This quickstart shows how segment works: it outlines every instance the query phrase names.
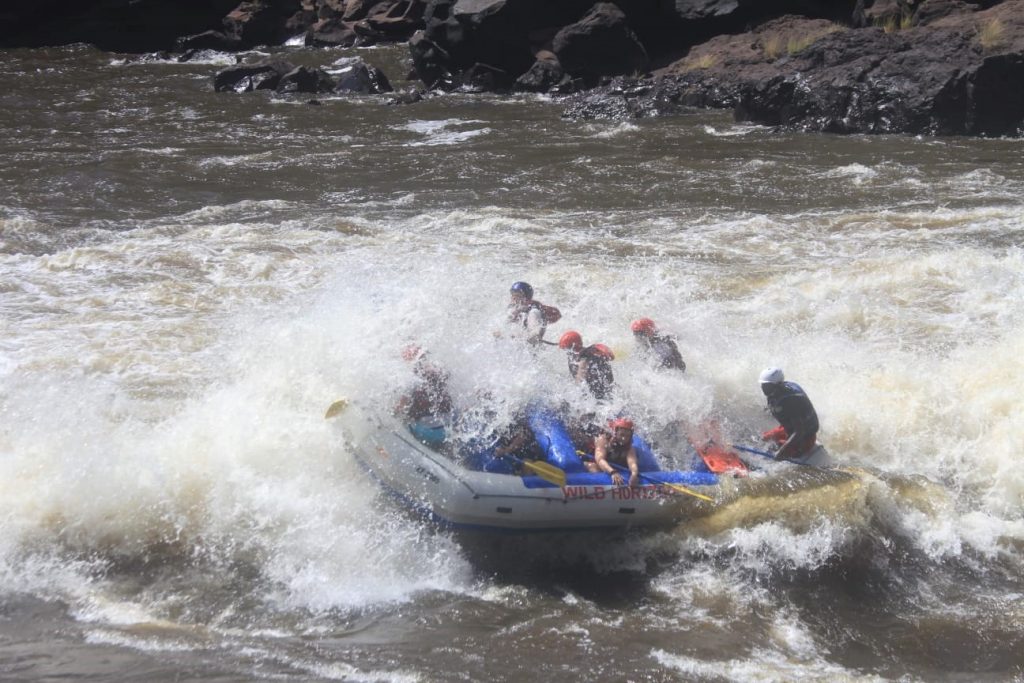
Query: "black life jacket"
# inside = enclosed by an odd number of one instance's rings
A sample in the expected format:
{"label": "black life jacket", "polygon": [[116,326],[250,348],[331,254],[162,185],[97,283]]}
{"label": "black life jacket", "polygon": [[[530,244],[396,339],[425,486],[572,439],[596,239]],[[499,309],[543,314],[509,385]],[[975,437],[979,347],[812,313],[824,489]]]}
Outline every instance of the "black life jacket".
{"label": "black life jacket", "polygon": [[610,363],[614,359],[614,355],[608,347],[602,344],[594,344],[583,349],[577,354],[570,354],[568,361],[570,375],[575,379],[581,359],[588,361],[584,378],[592,394],[599,400],[603,400],[611,398],[614,382],[614,378]]}
{"label": "black life jacket", "polygon": [[684,371],[686,366],[675,342],[671,337],[656,334],[651,336],[650,341],[650,351],[657,363],[658,369],[676,369]]}
{"label": "black life jacket", "polygon": [[817,414],[807,395],[799,385],[793,382],[782,382],[782,389],[768,397],[768,406],[772,415],[783,427],[790,436],[798,431],[808,435],[816,434],[820,428]]}

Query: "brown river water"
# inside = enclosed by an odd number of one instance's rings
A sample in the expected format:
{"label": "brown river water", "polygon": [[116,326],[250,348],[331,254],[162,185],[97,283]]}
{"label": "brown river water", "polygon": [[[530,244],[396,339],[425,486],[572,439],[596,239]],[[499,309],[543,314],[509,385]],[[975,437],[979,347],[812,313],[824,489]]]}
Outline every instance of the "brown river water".
{"label": "brown river water", "polygon": [[[4,51],[0,63],[0,610],[0,681],[153,681],[995,681],[1024,680],[1024,140],[804,135],[732,123],[729,113],[696,111],[673,120],[570,122],[548,98],[455,94],[397,106],[382,97],[320,98],[319,105],[262,94],[214,94],[211,76],[234,58],[212,53],[186,64],[71,48]],[[770,486],[702,519],[652,533],[486,537],[442,530],[406,514],[361,472],[322,416],[339,395],[386,404],[409,377],[397,350],[415,338],[451,369],[457,403],[486,391],[508,410],[540,394],[576,401],[557,350],[528,359],[491,333],[503,315],[509,283],[523,278],[564,315],[551,334],[573,328],[614,348],[620,392],[643,426],[714,417],[737,441],[770,426],[756,380],[763,366],[779,365],[808,391],[822,420],[821,441],[853,474],[799,473],[811,486]],[[629,321],[644,314],[675,334],[689,369],[683,379],[653,373],[630,352]],[[402,47],[359,51],[401,87],[408,65]],[[335,68],[354,51],[284,48],[293,62]]]}

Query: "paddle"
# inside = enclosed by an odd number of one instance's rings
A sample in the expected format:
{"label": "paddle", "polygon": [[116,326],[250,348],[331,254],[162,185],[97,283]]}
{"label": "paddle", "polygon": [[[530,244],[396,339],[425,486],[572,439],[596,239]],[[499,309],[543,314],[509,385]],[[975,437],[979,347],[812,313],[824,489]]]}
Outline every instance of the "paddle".
{"label": "paddle", "polygon": [[[715,502],[713,498],[697,492],[680,485],[668,482],[665,482],[654,479],[642,473],[638,473],[638,477],[652,484],[665,486],[678,492],[693,496],[711,502]],[[610,466],[622,472],[629,472],[628,468],[606,460]],[[581,451],[576,452],[586,459],[591,461],[595,461],[594,457]]]}
{"label": "paddle", "polygon": [[711,472],[716,474],[731,473],[737,476],[744,476],[749,470],[748,466],[735,454],[728,451],[722,444],[721,430],[716,421],[711,420],[700,425],[692,427],[688,430],[688,438],[691,444]]}
{"label": "paddle", "polygon": [[[710,502],[715,502],[713,498],[697,492],[677,484],[668,482],[664,482],[654,479],[642,473],[637,473],[640,479],[652,484],[665,486],[673,490]],[[628,468],[617,464],[609,462],[610,465],[621,472],[629,472]]]}
{"label": "paddle", "polygon": [[329,419],[338,415],[348,407],[349,403],[347,399],[342,398],[333,402],[328,408],[325,414],[325,419]]}
{"label": "paddle", "polygon": [[565,487],[567,482],[565,471],[549,463],[538,461],[528,461],[510,454],[505,454],[497,457],[506,457],[545,480],[556,485],[561,488]]}

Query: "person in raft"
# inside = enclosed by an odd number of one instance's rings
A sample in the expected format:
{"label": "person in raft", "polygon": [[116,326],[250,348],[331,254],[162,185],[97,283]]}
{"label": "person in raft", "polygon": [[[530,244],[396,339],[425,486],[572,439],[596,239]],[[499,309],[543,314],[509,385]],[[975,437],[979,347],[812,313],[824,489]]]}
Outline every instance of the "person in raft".
{"label": "person in raft", "polygon": [[670,336],[658,332],[656,325],[651,318],[640,318],[632,322],[631,329],[635,341],[643,356],[657,369],[669,369],[685,372],[686,365],[682,358],[674,339]]}
{"label": "person in raft", "polygon": [[409,423],[410,429],[417,438],[429,445],[439,445],[445,438],[443,423],[444,419],[451,416],[453,405],[448,389],[448,373],[426,358],[426,352],[417,344],[409,344],[402,349],[402,358],[407,362],[412,363],[415,381],[411,389],[400,398],[395,408],[395,414],[404,417]]}
{"label": "person in raft", "polygon": [[608,347],[599,343],[584,347],[581,336],[577,331],[569,330],[562,335],[558,344],[559,348],[567,351],[569,373],[577,383],[585,383],[598,402],[611,399],[614,385],[614,378],[610,363],[614,359],[614,355]]}
{"label": "person in raft", "polygon": [[494,449],[494,456],[499,457],[510,455],[523,460],[544,460],[544,454],[539,445],[524,413],[519,413],[514,418],[512,422],[499,437],[499,446]]}
{"label": "person in raft", "polygon": [[774,456],[778,459],[798,460],[809,453],[816,444],[816,435],[819,429],[819,421],[815,410],[805,391],[797,383],[785,381],[783,370],[776,367],[769,367],[760,374],[759,380],[762,391],[767,398],[767,409],[778,422],[779,426],[762,434],[762,439],[780,445]]}
{"label": "person in raft", "polygon": [[508,322],[515,327],[515,336],[522,336],[529,344],[537,346],[543,342],[543,338],[547,325],[558,321],[561,315],[557,308],[543,304],[533,299],[534,290],[527,282],[517,281],[510,287],[510,299],[508,307]]}
{"label": "person in raft", "polygon": [[614,485],[623,486],[625,482],[624,478],[617,466],[628,469],[629,473],[629,486],[634,487],[639,484],[639,466],[636,451],[632,443],[634,426],[633,422],[627,418],[621,417],[608,421],[609,431],[605,431],[595,439],[594,462],[587,461],[583,464],[589,472],[603,472],[610,475]]}

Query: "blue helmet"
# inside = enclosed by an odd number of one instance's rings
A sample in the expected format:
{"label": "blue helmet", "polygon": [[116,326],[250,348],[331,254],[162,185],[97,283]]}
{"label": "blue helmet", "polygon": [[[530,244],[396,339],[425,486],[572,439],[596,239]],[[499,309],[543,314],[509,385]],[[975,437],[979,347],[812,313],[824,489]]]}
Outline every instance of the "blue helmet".
{"label": "blue helmet", "polygon": [[522,281],[518,281],[513,283],[510,289],[510,293],[518,293],[524,296],[528,299],[533,299],[533,288],[527,283]]}

